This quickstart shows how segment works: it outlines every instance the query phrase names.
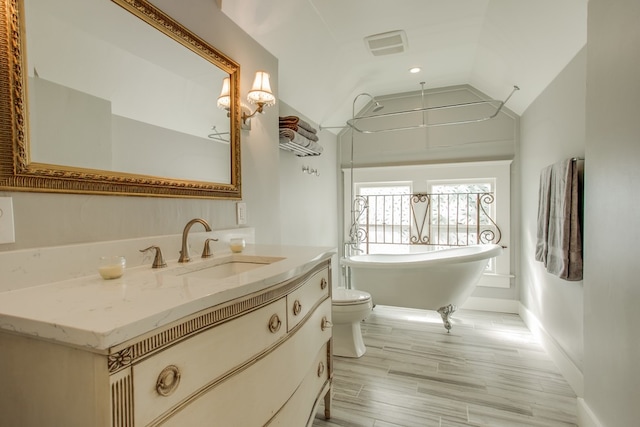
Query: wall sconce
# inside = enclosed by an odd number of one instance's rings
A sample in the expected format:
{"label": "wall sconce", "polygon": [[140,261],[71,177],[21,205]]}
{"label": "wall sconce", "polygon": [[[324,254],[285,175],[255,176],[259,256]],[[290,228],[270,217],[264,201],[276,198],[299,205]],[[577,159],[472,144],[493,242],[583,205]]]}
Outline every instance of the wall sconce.
{"label": "wall sconce", "polygon": [[230,97],[230,77],[224,77],[223,82],[222,89],[220,95],[217,100],[217,107],[221,109],[227,110],[227,114],[229,117],[229,111],[231,102]]}
{"label": "wall sconce", "polygon": [[[266,71],[257,71],[252,88],[248,93],[247,98],[249,103],[258,105],[256,109],[252,114],[250,109],[241,103],[242,119],[242,123],[243,129],[250,130],[250,119],[258,113],[262,113],[265,106],[271,106],[275,104],[275,97],[272,93],[269,80],[270,76]],[[229,112],[231,103],[230,92],[230,78],[226,76],[223,80],[222,90],[217,100],[217,107],[227,111],[227,116],[231,116]]]}
{"label": "wall sconce", "polygon": [[264,71],[257,71],[255,77],[252,87],[247,96],[249,103],[257,105],[257,109],[253,113],[249,114],[242,112],[242,118],[243,124],[247,125],[247,121],[257,113],[262,113],[265,106],[271,106],[275,104],[275,97],[272,93],[269,80],[269,74]]}

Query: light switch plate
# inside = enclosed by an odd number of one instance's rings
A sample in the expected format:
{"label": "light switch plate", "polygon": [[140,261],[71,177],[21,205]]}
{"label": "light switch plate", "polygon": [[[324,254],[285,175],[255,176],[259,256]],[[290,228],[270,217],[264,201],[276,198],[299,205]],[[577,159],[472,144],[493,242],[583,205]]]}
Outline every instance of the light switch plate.
{"label": "light switch plate", "polygon": [[242,225],[246,224],[247,218],[247,212],[246,203],[242,202],[238,202],[236,205],[237,223],[238,225]]}
{"label": "light switch plate", "polygon": [[11,243],[15,243],[14,219],[13,215],[12,198],[10,197],[0,197],[0,244]]}

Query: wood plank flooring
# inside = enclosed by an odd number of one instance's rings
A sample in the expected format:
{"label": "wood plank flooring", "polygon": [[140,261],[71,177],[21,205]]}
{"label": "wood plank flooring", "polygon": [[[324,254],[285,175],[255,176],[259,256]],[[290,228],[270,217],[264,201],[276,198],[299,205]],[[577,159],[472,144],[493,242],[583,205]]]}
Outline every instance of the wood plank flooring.
{"label": "wood plank flooring", "polygon": [[362,326],[367,353],[359,359],[334,357],[334,390],[331,420],[324,420],[322,406],[318,411],[312,427],[399,427],[520,426],[577,426],[576,396],[544,350],[517,315],[460,310],[453,315],[451,334],[447,334],[439,315],[432,311],[377,306]]}

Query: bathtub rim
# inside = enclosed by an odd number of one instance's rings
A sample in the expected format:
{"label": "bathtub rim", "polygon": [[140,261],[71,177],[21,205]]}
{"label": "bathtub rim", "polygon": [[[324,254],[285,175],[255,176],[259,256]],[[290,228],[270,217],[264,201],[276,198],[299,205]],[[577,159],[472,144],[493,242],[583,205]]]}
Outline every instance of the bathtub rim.
{"label": "bathtub rim", "polygon": [[403,268],[422,268],[428,266],[447,264],[453,264],[480,261],[498,256],[502,253],[503,247],[496,244],[481,244],[477,245],[473,245],[449,248],[435,251],[400,254],[366,254],[354,255],[350,257],[341,259],[341,265],[350,267],[371,268],[397,268],[401,266]]}

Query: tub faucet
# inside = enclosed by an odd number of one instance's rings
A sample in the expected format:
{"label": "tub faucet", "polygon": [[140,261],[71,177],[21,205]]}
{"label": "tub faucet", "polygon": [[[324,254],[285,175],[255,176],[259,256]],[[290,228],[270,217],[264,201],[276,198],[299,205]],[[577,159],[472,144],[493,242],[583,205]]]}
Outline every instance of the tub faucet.
{"label": "tub faucet", "polygon": [[345,242],[344,247],[344,256],[348,258],[349,257],[355,254],[355,255],[363,253],[364,251],[358,247],[358,243],[357,242],[349,241],[350,242]]}
{"label": "tub faucet", "polygon": [[206,231],[212,231],[208,223],[204,219],[196,218],[189,221],[186,225],[183,231],[182,238],[182,248],[180,252],[180,256],[178,262],[181,263],[189,262],[190,260],[189,249],[187,239],[188,241],[188,234],[193,224],[197,223],[201,223],[204,227]]}

